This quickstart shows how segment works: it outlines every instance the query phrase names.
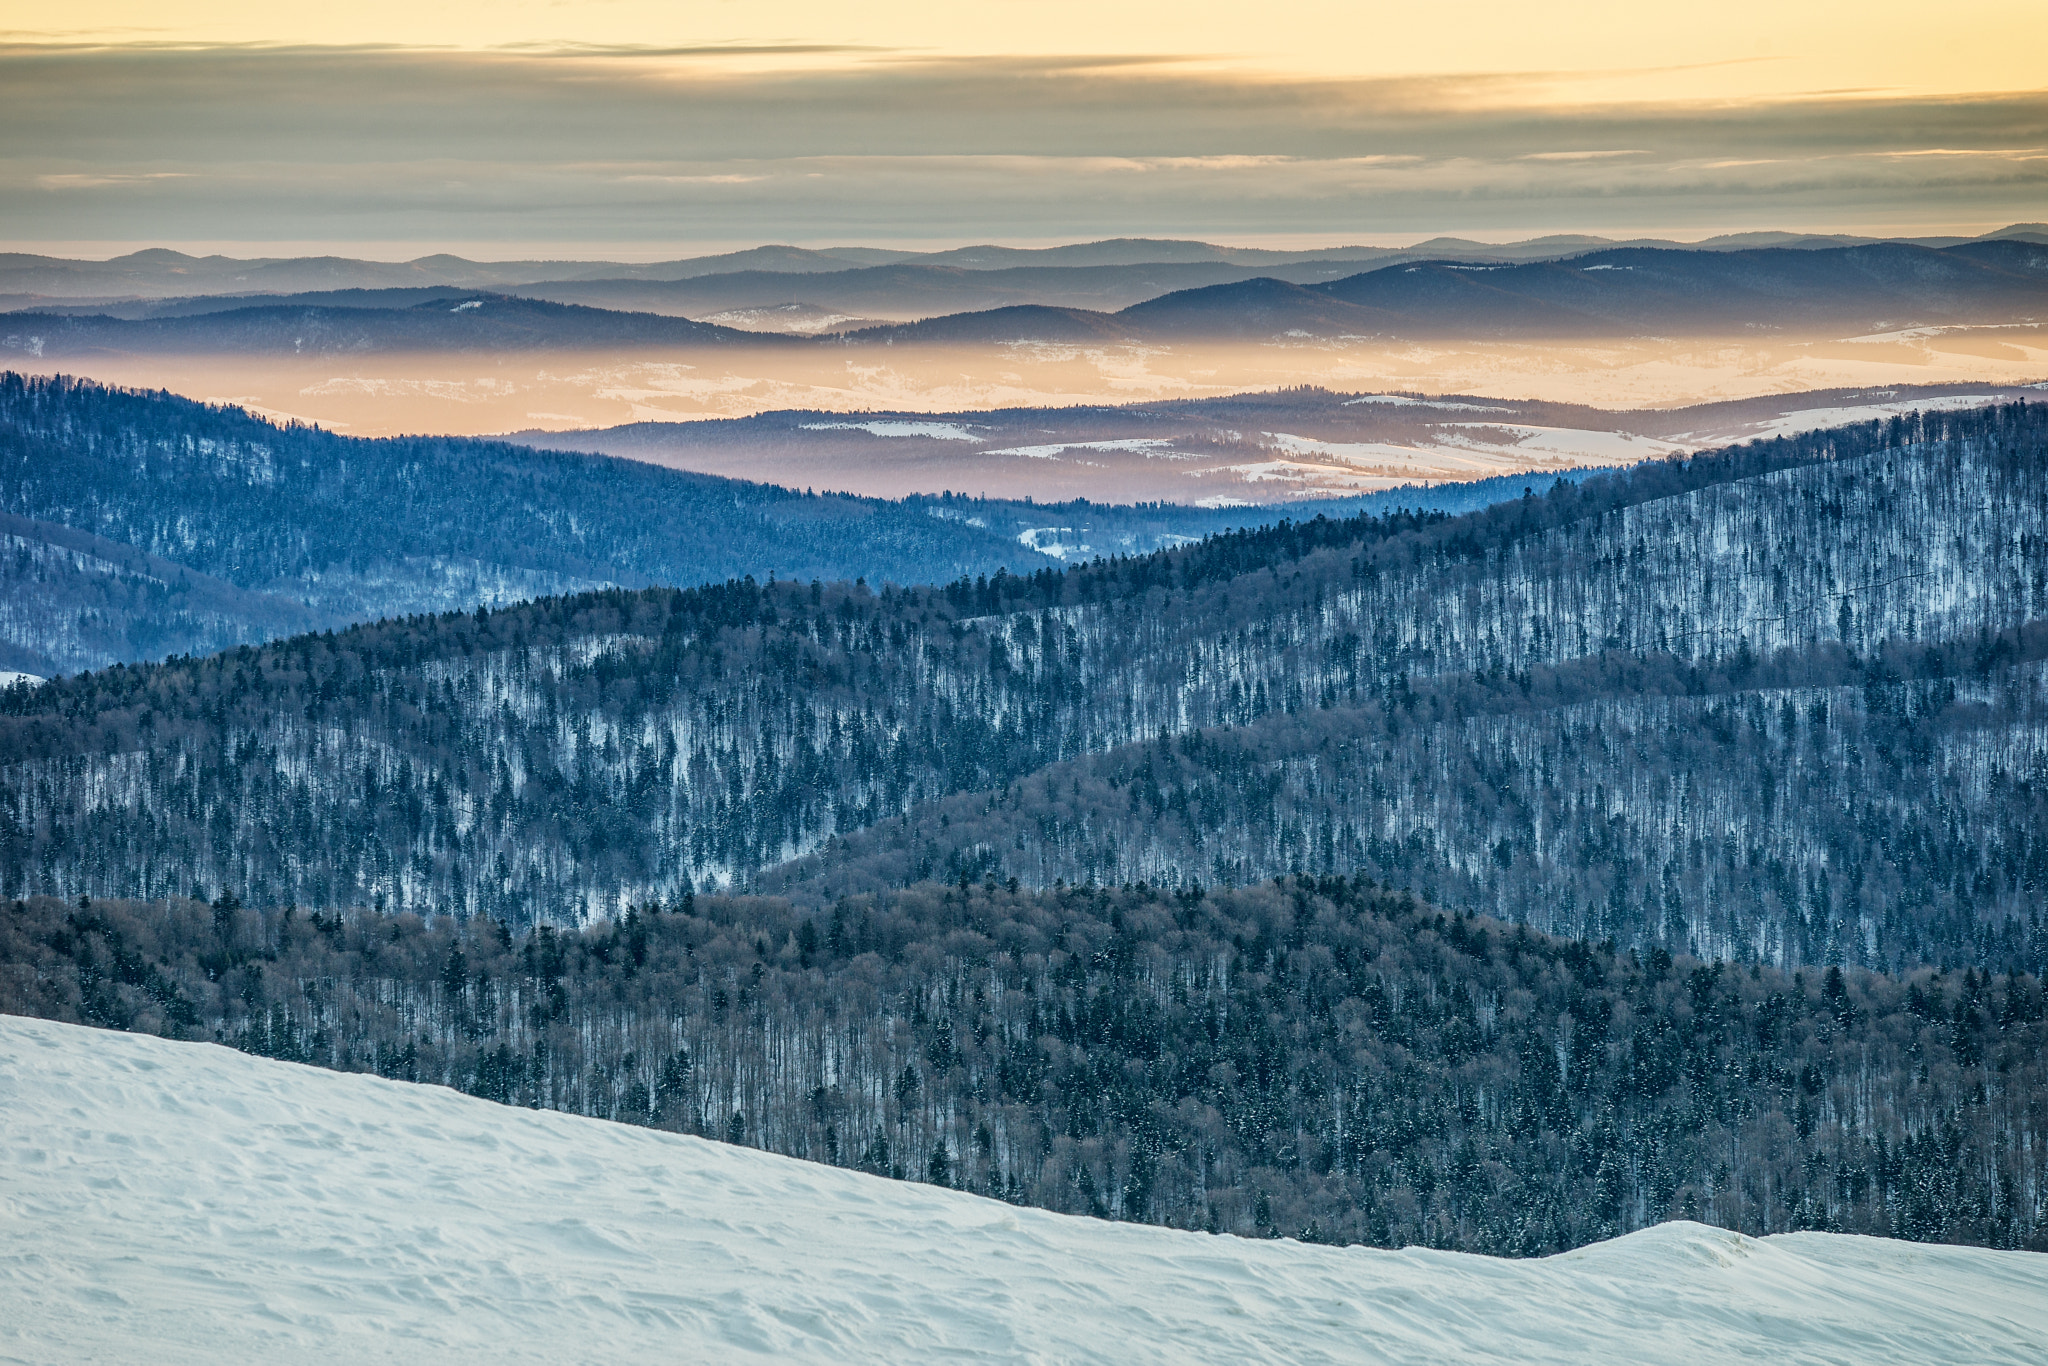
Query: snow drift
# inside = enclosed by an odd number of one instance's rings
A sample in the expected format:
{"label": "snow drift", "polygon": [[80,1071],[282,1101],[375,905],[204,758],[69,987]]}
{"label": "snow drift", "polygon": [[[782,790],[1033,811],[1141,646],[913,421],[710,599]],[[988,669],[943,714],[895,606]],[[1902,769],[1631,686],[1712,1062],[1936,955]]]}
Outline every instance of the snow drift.
{"label": "snow drift", "polygon": [[1538,1262],[1247,1241],[1061,1216],[604,1121],[509,1109],[438,1089],[263,1061],[227,1050],[4,1016],[0,1037],[0,1359],[31,1361],[985,1360],[1487,1362],[2035,1363],[2048,1336],[2048,1257],[1817,1234],[1751,1238],[1681,1222]]}

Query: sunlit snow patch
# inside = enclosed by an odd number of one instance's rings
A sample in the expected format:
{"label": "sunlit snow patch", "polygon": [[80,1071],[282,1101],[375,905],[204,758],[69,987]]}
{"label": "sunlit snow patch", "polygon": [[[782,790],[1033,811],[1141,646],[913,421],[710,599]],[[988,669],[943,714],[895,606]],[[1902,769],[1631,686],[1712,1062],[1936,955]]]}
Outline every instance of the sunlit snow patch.
{"label": "sunlit snow patch", "polygon": [[1957,411],[1985,406],[2000,401],[1995,393],[1932,397],[1887,403],[1795,410],[1740,430],[1739,439],[1760,439],[1877,420],[1919,412]]}
{"label": "sunlit snow patch", "polygon": [[1510,407],[1473,404],[1393,394],[1364,395],[1347,401],[1341,406],[1353,406],[1365,404],[1417,407],[1451,411],[1493,412],[1514,412]]}
{"label": "sunlit snow patch", "polygon": [[740,329],[782,333],[813,334],[840,328],[847,324],[866,324],[872,321],[853,314],[838,313],[799,302],[763,307],[730,309],[705,315],[697,321]]}
{"label": "sunlit snow patch", "polygon": [[1445,425],[1481,433],[1500,432],[1514,434],[1515,442],[1507,446],[1446,431],[1438,438],[1449,446],[1467,446],[1472,450],[1538,456],[1569,464],[1609,464],[1630,463],[1688,453],[1693,449],[1692,445],[1627,432],[1539,426],[1522,424],[1464,422]]}
{"label": "sunlit snow patch", "polygon": [[1017,539],[1019,543],[1030,549],[1062,561],[1072,557],[1078,558],[1087,556],[1091,551],[1090,546],[1077,540],[1070,541],[1063,538],[1076,536],[1073,527],[1044,527],[1027,529],[1018,534]]}
{"label": "sunlit snow patch", "polygon": [[856,430],[883,437],[921,437],[938,440],[963,441],[980,443],[988,439],[975,435],[964,427],[952,423],[877,420],[865,422],[835,422],[802,424],[802,430]]}
{"label": "sunlit snow patch", "polygon": [[1072,442],[994,449],[984,453],[990,455],[1009,455],[1043,459],[1055,458],[1068,450],[1081,450],[1111,452],[1140,452],[1148,454],[1170,454],[1171,439],[1151,438],[1130,438],[1126,439]]}
{"label": "sunlit snow patch", "polygon": [[[1088,559],[1097,549],[1079,539],[1079,531],[1071,526],[1031,526],[1018,532],[1018,545],[1057,559]],[[1125,549],[1147,553],[1151,551],[1168,551],[1200,541],[1200,537],[1184,537],[1168,529],[1148,535],[1128,535],[1119,538]]]}

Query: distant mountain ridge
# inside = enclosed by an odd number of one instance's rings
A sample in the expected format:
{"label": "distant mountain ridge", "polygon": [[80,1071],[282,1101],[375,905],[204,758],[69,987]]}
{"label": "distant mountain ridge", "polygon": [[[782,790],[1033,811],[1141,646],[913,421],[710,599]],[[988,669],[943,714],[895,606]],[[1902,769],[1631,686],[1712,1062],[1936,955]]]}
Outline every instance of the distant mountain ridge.
{"label": "distant mountain ridge", "polygon": [[97,315],[12,315],[1,348],[40,357],[77,356],[110,350],[133,353],[213,353],[287,355],[338,355],[382,351],[488,352],[664,346],[772,346],[785,343],[781,337],[647,313],[626,313],[472,291],[458,296],[434,295],[405,307],[318,307],[258,305],[199,314],[130,320]]}
{"label": "distant mountain ridge", "polygon": [[2048,224],[2016,224],[1978,238],[1877,239],[1780,232],[1732,233],[1690,245],[1653,239],[1624,242],[1592,236],[1551,236],[1498,244],[1441,236],[1406,247],[1348,246],[1295,250],[1222,246],[1196,241],[1121,239],[1039,248],[986,245],[926,252],[862,247],[805,248],[781,245],[655,263],[555,260],[475,261],[445,253],[395,263],[338,257],[260,258],[200,257],[156,247],[101,262],[20,253],[0,253],[0,300],[14,295],[16,307],[33,306],[37,298],[159,298],[221,293],[296,293],[316,290],[448,287],[482,289],[589,280],[674,281],[740,271],[802,274],[908,262],[970,270],[1217,263],[1265,268],[1325,261],[1358,261],[1361,265],[1411,259],[1540,260],[1629,245],[1725,250],[1761,247],[1838,247],[1880,240],[1905,240],[1932,247],[2008,237],[2048,243]]}
{"label": "distant mountain ridge", "polygon": [[[750,298],[766,304],[792,280],[820,285],[806,304],[881,314],[918,298],[1027,299],[1039,292],[1174,286],[1116,311],[1021,301],[809,338],[810,345],[960,344],[1334,337],[1545,339],[1873,331],[1925,325],[2030,325],[2048,317],[2048,245],[2010,238],[1938,248],[1901,244],[1710,251],[1631,247],[1596,251],[1564,261],[1480,263],[1439,259],[1389,265],[1304,284],[1260,274],[1181,289],[1170,278],[1180,267],[1141,267],[1151,284],[1124,275],[1082,287],[1054,268],[984,271],[925,265],[887,265],[802,277],[748,273],[717,277],[710,292],[692,284],[549,286],[540,291],[594,298],[615,305],[652,292],[673,303],[687,295],[715,313]],[[396,291],[329,291],[282,302],[176,303],[122,308],[128,314],[19,312],[0,316],[0,347],[42,359],[95,353],[347,354],[374,351],[573,350],[800,344],[800,337],[717,326],[674,315],[438,287]]]}
{"label": "distant mountain ridge", "polygon": [[852,332],[844,341],[1015,340],[1039,323],[1052,341],[1080,335],[1155,340],[1286,335],[1329,336],[1560,338],[1641,333],[1702,334],[1821,327],[2033,322],[2048,314],[2048,245],[2010,239],[1937,249],[1894,244],[1806,249],[1767,248],[1719,252],[1639,248],[1598,251],[1566,261],[1498,265],[1432,261],[1383,267],[1326,283],[1296,284],[1267,277],[1170,293],[1106,315],[1061,309],[1056,316],[1027,317],[1009,310]]}

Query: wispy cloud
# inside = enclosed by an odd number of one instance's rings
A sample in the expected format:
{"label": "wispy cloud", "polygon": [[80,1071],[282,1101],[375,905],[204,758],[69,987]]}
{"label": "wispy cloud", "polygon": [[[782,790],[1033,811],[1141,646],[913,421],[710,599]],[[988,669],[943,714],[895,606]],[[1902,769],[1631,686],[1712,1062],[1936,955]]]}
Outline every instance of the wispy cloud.
{"label": "wispy cloud", "polygon": [[1614,158],[1650,155],[1648,149],[1614,149],[1610,150],[1560,151],[1537,152],[1525,154],[1521,159],[1535,161],[1557,161],[1564,162],[1601,160]]}
{"label": "wispy cloud", "polygon": [[1285,234],[1792,226],[2033,219],[2048,192],[2048,92],[1936,99],[1865,95],[1756,102],[1557,104],[1550,73],[1338,81],[1275,81],[1154,57],[952,59],[894,50],[770,46],[474,52],[294,48],[0,48],[0,237],[16,240],[197,238],[622,241]]}
{"label": "wispy cloud", "polygon": [[643,173],[618,176],[618,183],[625,184],[691,185],[731,185],[756,183],[770,178],[765,174],[745,174],[727,173],[705,174],[650,174]]}
{"label": "wispy cloud", "polygon": [[619,44],[554,41],[527,41],[493,45],[485,51],[560,58],[607,57],[645,59],[680,58],[733,58],[771,56],[863,56],[902,51],[895,48],[871,45],[803,43],[719,43],[680,45]]}
{"label": "wispy cloud", "polygon": [[75,172],[42,174],[34,177],[33,182],[38,188],[49,190],[87,189],[109,186],[145,184],[160,181],[191,178],[195,172]]}

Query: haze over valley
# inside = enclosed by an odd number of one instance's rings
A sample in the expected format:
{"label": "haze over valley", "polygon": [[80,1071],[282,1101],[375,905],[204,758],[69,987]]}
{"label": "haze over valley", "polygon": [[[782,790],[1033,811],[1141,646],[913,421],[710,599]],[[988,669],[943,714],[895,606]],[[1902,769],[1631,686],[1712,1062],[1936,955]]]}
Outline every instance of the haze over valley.
{"label": "haze over valley", "polygon": [[[62,305],[24,293],[0,322],[3,354],[114,384],[171,390],[365,436],[432,431],[474,435],[748,416],[783,409],[960,411],[1210,397],[1305,384],[1348,392],[1450,393],[1617,408],[1661,408],[1837,387],[2036,381],[2048,363],[2048,233],[2021,226],[1979,241],[1945,245],[1897,244],[1624,248],[1577,240],[1531,244],[1552,255],[1518,265],[1527,248],[1392,264],[1319,259],[1294,268],[1306,287],[1268,273],[1288,266],[1159,263],[1159,270],[1232,270],[1238,282],[1190,286],[1140,265],[920,265],[971,292],[933,295],[929,280],[890,265],[821,272],[814,252],[769,254],[774,270],[725,271],[676,281],[619,280],[614,287],[520,285],[515,278],[572,262],[499,270],[518,297],[441,284],[261,295],[250,284],[389,279],[360,262],[253,263],[237,277],[215,262],[103,272],[133,286],[224,292]],[[1100,243],[1097,256],[1232,255],[1198,243]],[[48,287],[91,262],[16,263],[16,283]],[[1121,279],[1107,302],[1072,280]],[[491,271],[415,262],[429,278]],[[685,300],[660,291],[714,286],[719,292]],[[1573,453],[1584,462],[1602,459],[1596,440]]]}

